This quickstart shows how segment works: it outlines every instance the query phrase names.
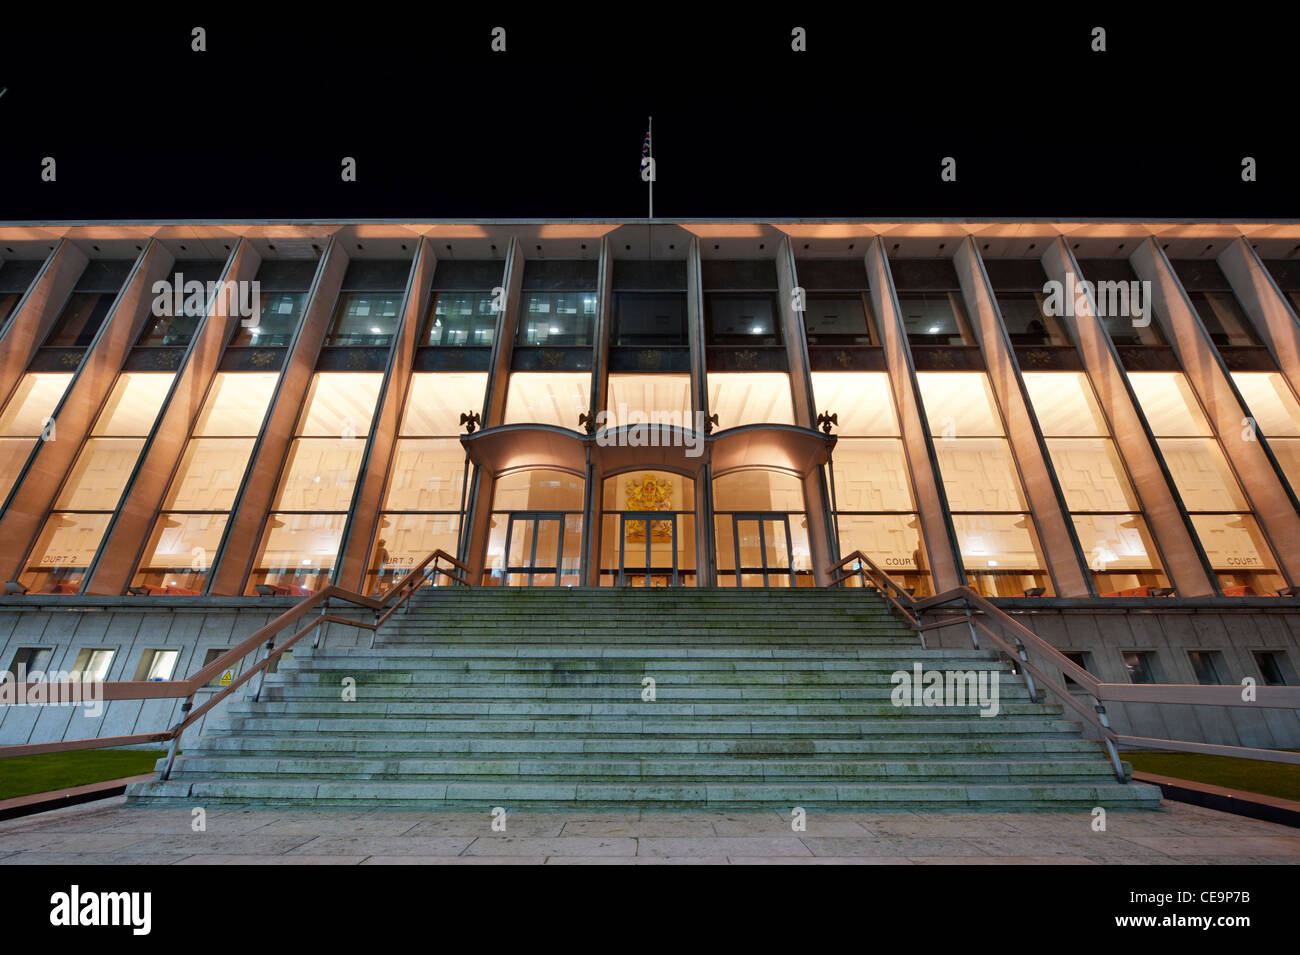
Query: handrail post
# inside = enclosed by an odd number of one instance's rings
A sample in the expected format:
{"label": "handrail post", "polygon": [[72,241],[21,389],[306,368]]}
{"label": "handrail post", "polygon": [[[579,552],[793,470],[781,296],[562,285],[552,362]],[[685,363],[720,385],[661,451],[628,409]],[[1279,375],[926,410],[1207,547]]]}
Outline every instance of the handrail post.
{"label": "handrail post", "polygon": [[327,614],[323,605],[318,617],[312,644],[312,649],[319,649],[323,635],[324,618]]}
{"label": "handrail post", "polygon": [[[184,729],[179,724],[172,738],[166,763],[160,775],[160,780],[165,781],[169,779],[179,747],[180,740]],[[192,693],[181,706],[182,724],[186,714],[192,709],[194,698]]]}
{"label": "handrail post", "polygon": [[[1122,784],[1129,781],[1123,770],[1122,764],[1113,740],[1107,734],[1103,734],[1103,740],[1106,746],[1116,777]],[[1093,707],[1098,714],[1100,723],[1105,730],[1109,732],[1110,724],[1103,704],[1098,699]]]}
{"label": "handrail post", "polygon": [[[1021,667],[1026,681],[1028,691],[1032,702],[1036,703],[1040,702],[1032,674],[1027,667]],[[1028,663],[1028,656],[1022,641],[1017,637],[1016,644],[1016,648],[1019,658],[1022,663]]]}
{"label": "handrail post", "polygon": [[[259,674],[259,680],[257,689],[252,698],[252,702],[258,702],[265,682],[265,678],[269,667],[264,667]],[[268,660],[274,647],[274,638],[270,638],[265,645],[265,652],[263,657],[263,661]]]}
{"label": "handrail post", "polygon": [[963,597],[963,604],[973,646],[977,651],[979,648],[979,642],[970,606],[969,600]]}

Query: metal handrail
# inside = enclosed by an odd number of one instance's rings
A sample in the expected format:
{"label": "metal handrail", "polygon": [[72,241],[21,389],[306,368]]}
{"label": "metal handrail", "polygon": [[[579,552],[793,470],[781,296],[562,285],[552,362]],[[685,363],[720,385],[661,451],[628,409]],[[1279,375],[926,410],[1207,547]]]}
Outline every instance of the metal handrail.
{"label": "metal handrail", "polygon": [[[332,585],[306,597],[227,652],[184,680],[99,682],[100,701],[183,698],[182,719],[167,731],[34,744],[0,746],[0,758],[170,741],[169,757],[159,778],[168,779],[183,731],[256,675],[263,674],[254,699],[259,697],[267,668],[298,641],[323,624],[331,622],[371,631],[373,639],[380,627],[432,577],[444,576],[467,587],[469,567],[440,548],[424,558],[395,584],[377,596],[369,596]],[[192,708],[195,695],[212,679],[260,648],[265,643],[265,656],[196,709]],[[375,611],[374,622],[354,620],[326,612],[331,598]],[[318,607],[322,611],[277,646],[275,636]],[[28,699],[32,683],[18,684],[0,705]],[[313,646],[319,646],[320,634],[318,630]],[[459,569],[463,574],[455,574],[450,568]],[[439,566],[444,560],[450,567]]]}
{"label": "metal handrail", "polygon": [[[1069,708],[1081,714],[1098,732],[1107,749],[1118,779],[1126,781],[1116,749],[1118,745],[1246,758],[1300,765],[1300,753],[1279,750],[1131,736],[1115,733],[1106,714],[1105,702],[1176,704],[1199,706],[1252,706],[1270,708],[1300,709],[1300,687],[1254,686],[1251,699],[1246,699],[1241,686],[1185,684],[1105,684],[1021,623],[968,586],[957,587],[934,596],[917,599],[859,551],[855,551],[827,569],[833,586],[858,575],[865,586],[872,586],[915,627],[924,650],[925,632],[955,625],[968,625],[974,647],[979,648],[979,632],[985,635],[1025,673],[1031,698],[1038,699],[1034,678]],[[1030,658],[1025,647],[1031,647],[1094,698],[1092,711]],[[922,624],[925,613],[947,611],[947,616]]]}

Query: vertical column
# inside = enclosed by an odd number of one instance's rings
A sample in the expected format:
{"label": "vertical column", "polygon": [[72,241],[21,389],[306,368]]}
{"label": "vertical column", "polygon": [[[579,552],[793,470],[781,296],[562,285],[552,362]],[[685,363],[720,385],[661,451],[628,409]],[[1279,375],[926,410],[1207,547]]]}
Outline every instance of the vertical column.
{"label": "vertical column", "polygon": [[1238,238],[1219,254],[1217,261],[1258,332],[1293,389],[1300,393],[1300,324],[1287,299],[1280,291],[1272,277],[1244,238]]}
{"label": "vertical column", "polygon": [[[525,262],[521,243],[512,235],[508,248],[503,282],[504,306],[498,320],[482,414],[483,428],[500,426],[504,420],[513,347],[519,318],[522,282]],[[485,558],[495,481],[495,475],[484,473],[483,469],[476,467],[467,502],[466,534],[463,559],[471,569],[471,574],[480,574]]]}
{"label": "vertical column", "polygon": [[339,586],[358,591],[362,589],[370,551],[375,535],[410,382],[423,319],[428,309],[433,275],[437,261],[428,237],[422,237],[416,250],[408,280],[401,319],[389,357],[351,507],[340,545],[338,567],[334,579]]}
{"label": "vertical column", "polygon": [[[813,430],[817,413],[810,375],[810,363],[807,349],[801,310],[795,308],[795,292],[798,282],[793,252],[787,235],[781,240],[775,258],[780,312],[792,390],[795,424]],[[824,468],[818,467],[802,477],[805,512],[807,516],[809,543],[815,583],[824,587],[829,579],[828,567],[837,558]]]}
{"label": "vertical column", "polygon": [[[708,400],[701,257],[698,237],[692,235],[686,257],[688,338],[690,349],[692,408],[706,433],[712,427],[706,422],[710,412]],[[717,586],[711,455],[711,442],[705,439],[705,462],[696,485],[695,510],[697,561],[697,585],[703,587]]]}
{"label": "vertical column", "polygon": [[305,397],[310,386],[319,354],[350,258],[336,236],[331,236],[323,254],[309,294],[309,301],[285,360],[267,418],[250,459],[254,463],[241,488],[219,551],[214,558],[214,570],[208,592],[214,595],[241,595],[255,555],[263,524],[276,492],[281,471]]}
{"label": "vertical column", "polygon": [[4,407],[76,284],[88,261],[87,256],[76,246],[63,238],[46,259],[41,271],[19,304],[0,340],[0,410]]}
{"label": "vertical column", "polygon": [[1133,252],[1130,261],[1140,279],[1151,282],[1153,304],[1188,379],[1201,402],[1262,529],[1280,563],[1279,569],[1290,583],[1300,579],[1300,508],[1263,436],[1242,437],[1247,410],[1219,354],[1188,299],[1165,254],[1150,237]]}
{"label": "vertical column", "polygon": [[[190,343],[162,411],[158,425],[148,441],[122,503],[109,526],[94,563],[88,568],[86,594],[121,595],[128,586],[148,539],[155,514],[185,450],[186,443],[217,370],[224,347],[241,319],[225,294],[218,294],[208,307],[208,311]],[[232,251],[222,275],[222,282],[253,281],[262,260],[258,254],[241,236]]]}
{"label": "vertical column", "polygon": [[[601,236],[597,284],[597,315],[593,344],[590,407],[593,416],[605,408],[608,390],[608,360],[612,329],[612,282],[614,262],[608,236]],[[601,517],[602,503],[601,475],[592,466],[590,448],[588,446],[586,475],[584,487],[584,508],[580,579],[585,586],[599,585],[600,553],[603,526]]]}
{"label": "vertical column", "polygon": [[[1192,530],[1187,512],[1172,490],[1172,480],[1134,395],[1126,374],[1106,330],[1096,316],[1096,307],[1091,288],[1083,287],[1073,302],[1074,331],[1085,369],[1114,436],[1116,449],[1122,458],[1148,524],[1157,543],[1169,578],[1180,596],[1203,596],[1216,594],[1215,578]],[[1045,249],[1041,262],[1048,277],[1069,291],[1086,279],[1062,237],[1058,238]]]}
{"label": "vertical column", "polygon": [[54,413],[57,440],[39,442],[0,522],[0,539],[8,543],[0,555],[0,573],[6,579],[17,579],[23,560],[33,544],[63,482],[118,375],[129,350],[140,335],[152,301],[151,285],[166,275],[173,263],[173,255],[152,238],[140,255],[105,320],[87,350],[74,379]]}
{"label": "vertical column", "polygon": [[899,415],[904,452],[915,491],[923,546],[936,594],[966,584],[955,533],[948,515],[948,506],[927,424],[922,411],[914,369],[899,306],[882,240],[877,235],[869,245],[865,258],[872,306],[880,325],[889,377]]}
{"label": "vertical column", "polygon": [[1004,327],[982,260],[970,235],[959,245],[953,261],[991,383],[1006,424],[1007,436],[1058,597],[1092,596],[1093,590],[1063,495],[1049,462],[1046,444],[1024,388],[1017,361]]}

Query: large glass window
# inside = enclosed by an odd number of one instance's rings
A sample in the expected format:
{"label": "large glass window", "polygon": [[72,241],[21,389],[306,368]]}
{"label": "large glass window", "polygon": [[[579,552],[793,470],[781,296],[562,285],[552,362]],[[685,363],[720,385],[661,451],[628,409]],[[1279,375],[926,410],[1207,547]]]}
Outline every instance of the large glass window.
{"label": "large glass window", "polygon": [[711,372],[707,376],[710,412],[718,416],[717,430],[753,424],[794,424],[794,417],[790,376],[782,372]]}
{"label": "large glass window", "polygon": [[[838,440],[832,452],[833,494],[841,557],[859,550],[915,594],[929,594],[930,586],[908,470],[887,375],[879,372],[814,372],[812,379],[817,408],[835,413],[839,418]],[[849,579],[848,585],[857,585],[859,579]]]}
{"label": "large glass window", "polygon": [[1038,259],[984,259],[984,266],[995,295],[1003,323],[1013,346],[1068,346],[1070,342],[1058,317],[1051,314],[1043,291],[1047,277]]}
{"label": "large glass window", "polygon": [[713,346],[781,346],[782,339],[775,297],[772,293],[760,292],[750,293],[716,292],[705,295],[706,344]]}
{"label": "large glass window", "polygon": [[52,440],[57,438],[57,427],[52,416],[72,379],[72,373],[30,373],[23,376],[0,417],[0,508],[14,486],[32,451],[39,439]]}
{"label": "large glass window", "polygon": [[1155,313],[1150,282],[1141,282],[1126,259],[1096,259],[1080,261],[1081,276],[1076,276],[1077,280],[1092,283],[1096,316],[1101,321],[1115,346],[1167,346]]}
{"label": "large glass window", "polygon": [[963,345],[974,344],[960,291],[944,292],[898,292],[898,301],[909,343],[913,345]]}
{"label": "large glass window", "polygon": [[74,292],[65,305],[43,344],[47,347],[69,347],[84,348],[89,347],[116,299],[117,292]]}
{"label": "large glass window", "polygon": [[161,511],[150,534],[132,584],[134,591],[154,594],[193,595],[202,593],[241,485],[279,375],[272,373],[223,373],[216,374],[178,468],[163,499]]}
{"label": "large glass window", "polygon": [[686,297],[683,293],[665,292],[655,293],[615,292],[613,299],[613,346],[688,346]]}
{"label": "large glass window", "polygon": [[325,346],[388,347],[400,321],[400,309],[404,297],[402,292],[357,291],[340,293],[333,320],[325,341]]}
{"label": "large glass window", "polygon": [[695,426],[691,413],[690,374],[610,374],[608,380],[607,412],[604,425],[610,429],[625,424],[661,424],[690,429]]}
{"label": "large glass window", "polygon": [[134,470],[175,376],[170,373],[121,373],[56,497],[55,504],[28,557],[22,581],[31,591],[54,593],[77,593]]}
{"label": "large glass window", "polygon": [[528,346],[586,346],[591,344],[596,314],[596,292],[527,291],[522,294],[521,311],[517,339],[518,344]]}
{"label": "large glass window", "polygon": [[383,377],[380,373],[316,373],[281,475],[274,511],[268,517],[247,590],[251,594],[261,590],[276,594],[307,595],[330,583]]}
{"label": "large glass window", "polygon": [[987,376],[984,372],[924,373],[916,375],[969,585],[988,596],[1017,596],[1034,587],[1052,587],[1019,476]]}
{"label": "large glass window", "polygon": [[807,343],[811,346],[875,346],[879,345],[866,292],[852,293],[810,293],[806,296],[804,321]]}
{"label": "large glass window", "polygon": [[[1293,491],[1300,495],[1300,405],[1285,378],[1277,372],[1233,372],[1232,378],[1244,400],[1253,423],[1253,429],[1265,437]],[[1243,436],[1248,438],[1252,427],[1248,421],[1243,427]]]}
{"label": "large glass window", "polygon": [[441,347],[490,347],[494,341],[498,313],[493,309],[497,296],[489,291],[435,291],[432,297],[421,342],[422,346]]}
{"label": "large glass window", "polygon": [[418,373],[413,376],[394,454],[365,587],[374,594],[389,588],[429,554],[440,549],[454,556],[457,552],[466,476],[466,456],[457,436],[461,431],[460,414],[480,410],[487,382],[486,373]]}
{"label": "large glass window", "polygon": [[1087,377],[1083,372],[1024,373],[1023,379],[1049,450],[1050,457],[1098,593],[1103,596],[1149,596],[1152,589],[1168,586],[1156,548]]}
{"label": "large glass window", "polygon": [[590,372],[515,372],[510,375],[504,420],[504,424],[547,424],[571,430],[579,430],[579,416],[589,412],[591,381]]}
{"label": "large glass window", "polygon": [[1271,593],[1285,584],[1276,569],[1275,560],[1230,466],[1185,376],[1180,372],[1132,372],[1128,376],[1180,496],[1225,596],[1246,596]]}
{"label": "large glass window", "polygon": [[259,297],[260,305],[256,323],[246,327],[241,321],[231,346],[285,347],[290,343],[305,307],[308,293],[304,291],[279,291],[263,289]]}

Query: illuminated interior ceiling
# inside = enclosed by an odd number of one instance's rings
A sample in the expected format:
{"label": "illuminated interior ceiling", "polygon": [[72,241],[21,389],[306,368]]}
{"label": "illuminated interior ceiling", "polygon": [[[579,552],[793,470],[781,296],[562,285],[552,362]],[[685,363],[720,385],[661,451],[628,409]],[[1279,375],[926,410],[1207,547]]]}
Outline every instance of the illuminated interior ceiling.
{"label": "illuminated interior ceiling", "polygon": [[789,375],[779,372],[710,372],[707,377],[709,402],[709,413],[718,415],[718,430],[756,423],[794,424],[794,418]]}
{"label": "illuminated interior ceiling", "polygon": [[460,415],[475,412],[481,413],[488,376],[486,372],[416,373],[412,378],[401,434],[405,436],[438,435],[452,435],[461,433],[465,428],[460,423]]}
{"label": "illuminated interior ceiling", "polygon": [[1300,407],[1281,375],[1275,372],[1234,372],[1232,377],[1260,431],[1267,437],[1300,437]]}
{"label": "illuminated interior ceiling", "polygon": [[195,435],[213,436],[218,435],[248,436],[258,434],[279,377],[278,373],[223,373],[216,375],[207,399],[204,412],[195,428]]}
{"label": "illuminated interior ceiling", "polygon": [[1002,435],[1003,431],[987,376],[981,372],[918,372],[917,377],[931,434],[937,436],[950,435],[957,438],[987,435]]}
{"label": "illuminated interior ceiling", "polygon": [[833,432],[843,435],[897,436],[899,431],[887,374],[883,373],[845,372],[813,372],[812,377],[817,413],[827,411],[839,417]]}
{"label": "illuminated interior ceiling", "polygon": [[104,408],[98,417],[93,431],[93,435],[128,435],[147,436],[165,400],[174,378],[174,373],[128,372],[120,375]]}
{"label": "illuminated interior ceiling", "polygon": [[380,373],[318,373],[314,377],[307,403],[307,411],[299,430],[298,434],[339,437],[348,432],[360,437],[367,434],[384,376]]}
{"label": "illuminated interior ceiling", "polygon": [[0,418],[0,436],[20,435],[35,436],[41,433],[45,419],[51,415],[73,376],[69,373],[35,373],[24,375],[15,393],[5,408],[4,416]]}
{"label": "illuminated interior ceiling", "polygon": [[[615,427],[622,423],[622,411],[630,419],[639,413],[646,416],[646,420],[671,421],[687,427],[691,426],[690,374],[612,374],[609,376],[606,426]],[[663,417],[678,414],[680,418]]]}
{"label": "illuminated interior ceiling", "polygon": [[1108,432],[1085,375],[1081,372],[1024,372],[1022,376],[1042,432],[1046,436],[1106,436]]}
{"label": "illuminated interior ceiling", "polygon": [[1183,436],[1209,436],[1213,433],[1183,374],[1179,372],[1130,372],[1128,377],[1154,435],[1160,437]]}
{"label": "illuminated interior ceiling", "polygon": [[541,423],[574,430],[579,429],[579,415],[589,412],[591,377],[589,372],[515,372],[510,375],[505,416],[505,423]]}

